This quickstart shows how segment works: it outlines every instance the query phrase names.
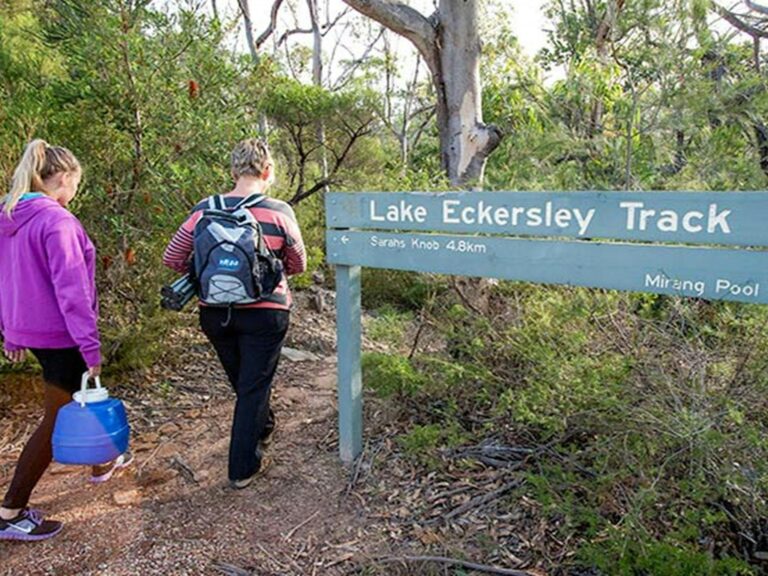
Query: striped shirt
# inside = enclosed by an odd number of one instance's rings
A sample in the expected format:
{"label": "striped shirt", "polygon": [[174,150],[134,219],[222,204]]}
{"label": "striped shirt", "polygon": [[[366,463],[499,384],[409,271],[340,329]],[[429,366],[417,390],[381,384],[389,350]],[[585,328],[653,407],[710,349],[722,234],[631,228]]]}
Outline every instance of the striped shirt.
{"label": "striped shirt", "polygon": [[[292,300],[286,277],[304,272],[307,264],[304,244],[295,215],[290,205],[280,200],[268,197],[254,207],[249,209],[262,228],[266,244],[274,254],[282,260],[284,266],[285,274],[279,284],[271,295],[256,303],[238,306],[245,308],[291,309]],[[194,229],[209,204],[207,198],[195,206],[191,214],[179,228],[166,248],[163,257],[163,264],[180,273],[188,272],[194,244]],[[224,196],[226,208],[233,208],[244,198],[232,196]]]}

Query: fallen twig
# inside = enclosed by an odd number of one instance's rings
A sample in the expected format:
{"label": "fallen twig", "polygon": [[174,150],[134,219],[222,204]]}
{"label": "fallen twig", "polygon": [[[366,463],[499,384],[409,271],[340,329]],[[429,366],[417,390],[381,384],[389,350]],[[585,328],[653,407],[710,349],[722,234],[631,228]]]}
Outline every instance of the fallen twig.
{"label": "fallen twig", "polygon": [[361,454],[359,455],[354,464],[354,468],[352,474],[351,474],[344,493],[345,497],[349,496],[350,493],[356,484],[358,479],[365,460],[364,456],[368,446],[367,442]]}
{"label": "fallen twig", "polygon": [[173,443],[177,437],[181,435],[182,430],[180,430],[170,438],[159,443],[152,452],[139,466],[137,474],[140,476],[144,469],[147,464],[154,459],[154,458],[160,450],[162,448],[168,444]]}
{"label": "fallen twig", "polygon": [[283,539],[290,540],[297,531],[308,523],[319,514],[320,510],[314,511],[314,513],[299,524],[290,530],[287,534],[283,535]]}
{"label": "fallen twig", "polygon": [[252,571],[246,570],[242,568],[227,563],[219,562],[213,562],[213,568],[219,572],[228,576],[251,576]]}
{"label": "fallen twig", "polygon": [[196,472],[192,469],[190,465],[185,462],[179,455],[175,455],[171,461],[171,465],[175,468],[179,470],[186,480],[192,483],[197,484],[198,480]]}
{"label": "fallen twig", "polygon": [[458,559],[438,556],[402,556],[400,557],[387,557],[376,560],[381,563],[424,562],[430,562],[462,567],[462,568],[494,574],[509,576],[534,576],[531,572],[503,568],[475,563]]}
{"label": "fallen twig", "polygon": [[522,480],[516,479],[506,483],[499,488],[488,493],[482,494],[472,499],[431,522],[437,521],[441,519],[450,520],[465,513],[474,508],[478,508],[484,506],[500,497],[506,493],[518,487],[522,484]]}

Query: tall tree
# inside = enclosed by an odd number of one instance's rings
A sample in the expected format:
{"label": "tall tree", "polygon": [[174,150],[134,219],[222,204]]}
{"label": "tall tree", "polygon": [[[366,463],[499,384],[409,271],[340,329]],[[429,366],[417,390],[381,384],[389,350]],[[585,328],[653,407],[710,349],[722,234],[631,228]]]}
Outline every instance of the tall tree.
{"label": "tall tree", "polygon": [[[317,0],[306,0],[310,15],[313,38],[313,56],[312,60],[313,82],[316,86],[323,88],[323,61],[322,56],[323,38],[321,32],[320,20],[318,4]],[[326,145],[325,128],[321,119],[317,126],[317,139],[318,143],[321,147],[321,160],[322,180],[328,181],[328,161]],[[328,192],[328,184],[325,184],[324,191]]]}
{"label": "tall tree", "polygon": [[440,0],[434,13],[427,16],[404,3],[391,0],[343,0],[346,4],[412,42],[421,54],[431,73],[437,101],[437,118],[443,167],[452,185],[466,187],[481,183],[487,158],[500,143],[502,135],[499,129],[483,122],[480,74],[481,40],[478,28],[479,0],[466,0],[460,3],[453,0]]}
{"label": "tall tree", "polygon": [[[762,6],[748,0],[745,3],[751,12],[743,14],[738,14],[713,2],[712,7],[721,17],[738,30],[750,36],[752,43],[753,56],[752,63],[755,78],[759,79],[760,83],[757,88],[751,87],[749,93],[738,94],[741,101],[746,102],[765,90],[761,75],[761,39],[768,38],[768,7]],[[755,136],[759,158],[760,168],[768,176],[768,127],[759,115],[751,111],[747,115]],[[726,75],[726,67],[721,64],[718,68],[722,70],[721,77]]]}

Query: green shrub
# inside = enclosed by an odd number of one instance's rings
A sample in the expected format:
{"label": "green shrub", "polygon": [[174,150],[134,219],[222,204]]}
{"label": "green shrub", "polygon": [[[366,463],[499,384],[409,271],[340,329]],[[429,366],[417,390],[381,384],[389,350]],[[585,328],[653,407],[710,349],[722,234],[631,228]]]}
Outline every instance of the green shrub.
{"label": "green shrub", "polygon": [[313,274],[324,266],[325,256],[324,252],[319,246],[306,246],[307,262],[307,268],[304,273],[291,277],[290,283],[292,288],[299,290],[306,289],[313,285]]}
{"label": "green shrub", "polygon": [[375,341],[385,343],[397,347],[403,346],[405,342],[405,338],[409,324],[413,322],[413,315],[410,311],[402,312],[390,305],[385,305],[375,311],[375,315],[367,320],[365,327],[366,334]]}
{"label": "green shrub", "polygon": [[363,354],[362,364],[363,378],[366,384],[379,396],[385,398],[396,396],[411,396],[420,390],[425,383],[425,379],[417,371],[406,357],[375,352]]}
{"label": "green shrub", "polygon": [[421,309],[435,292],[439,292],[445,290],[445,282],[438,277],[402,271],[364,268],[362,275],[362,299],[364,307],[374,309],[386,305],[392,305],[407,310],[416,310]]}
{"label": "green shrub", "polygon": [[443,450],[457,447],[466,441],[467,435],[457,423],[417,425],[398,437],[398,442],[409,457],[421,462],[426,462],[432,465],[438,461],[438,449]]}
{"label": "green shrub", "polygon": [[617,576],[634,576],[638,575],[669,576],[746,576],[757,574],[756,569],[740,559],[735,558],[715,559],[712,555],[690,546],[661,541],[608,539],[608,540],[590,545],[582,552],[583,559],[589,564],[596,566],[605,573]]}

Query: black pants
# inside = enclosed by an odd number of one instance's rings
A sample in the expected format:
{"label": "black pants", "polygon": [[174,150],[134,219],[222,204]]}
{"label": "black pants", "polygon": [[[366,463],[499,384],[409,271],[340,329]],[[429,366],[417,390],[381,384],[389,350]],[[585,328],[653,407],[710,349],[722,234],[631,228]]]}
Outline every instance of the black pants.
{"label": "black pants", "polygon": [[12,509],[25,507],[28,503],[31,494],[52,460],[52,436],[56,417],[60,408],[72,400],[72,394],[80,388],[82,374],[88,369],[77,347],[67,349],[32,349],[31,351],[42,366],[45,384],[44,393],[44,414],[42,420],[27,442],[19,458],[12,481],[3,501],[3,506]]}
{"label": "black pants", "polygon": [[289,312],[284,310],[235,308],[231,310],[216,308],[200,307],[201,328],[214,347],[237,397],[232,426],[229,453],[229,480],[238,480],[248,478],[260,469],[262,456],[258,445],[267,424],[272,381],[278,364],[281,348],[289,325]]}

